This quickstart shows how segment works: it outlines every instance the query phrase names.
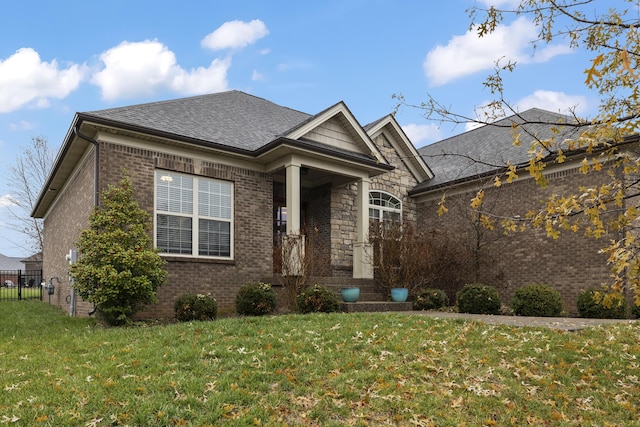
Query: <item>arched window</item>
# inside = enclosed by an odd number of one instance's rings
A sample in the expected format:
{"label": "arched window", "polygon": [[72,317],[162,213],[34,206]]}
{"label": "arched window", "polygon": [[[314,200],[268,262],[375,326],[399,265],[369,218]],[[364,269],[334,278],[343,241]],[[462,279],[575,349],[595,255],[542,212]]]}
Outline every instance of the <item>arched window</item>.
{"label": "arched window", "polygon": [[395,222],[401,222],[402,204],[399,199],[388,193],[380,191],[369,191],[369,217],[370,221]]}

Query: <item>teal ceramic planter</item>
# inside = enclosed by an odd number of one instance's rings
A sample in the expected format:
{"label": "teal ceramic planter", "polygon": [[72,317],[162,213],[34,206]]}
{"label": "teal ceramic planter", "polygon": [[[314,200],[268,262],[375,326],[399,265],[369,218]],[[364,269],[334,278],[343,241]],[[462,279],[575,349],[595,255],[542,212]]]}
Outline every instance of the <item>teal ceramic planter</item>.
{"label": "teal ceramic planter", "polygon": [[397,302],[406,302],[408,297],[408,289],[406,288],[392,288],[391,291],[391,297],[392,301]]}
{"label": "teal ceramic planter", "polygon": [[349,302],[353,303],[358,301],[360,294],[360,289],[357,287],[351,287],[349,288],[345,288],[341,289],[341,295],[344,302]]}

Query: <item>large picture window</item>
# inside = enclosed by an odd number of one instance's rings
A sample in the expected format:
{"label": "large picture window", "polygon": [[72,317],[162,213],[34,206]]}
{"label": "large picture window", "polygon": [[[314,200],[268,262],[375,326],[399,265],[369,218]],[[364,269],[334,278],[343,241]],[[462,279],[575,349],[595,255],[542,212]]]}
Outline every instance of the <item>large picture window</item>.
{"label": "large picture window", "polygon": [[162,253],[205,257],[232,258],[233,250],[232,220],[233,216],[233,184],[229,182],[157,170],[155,176],[155,229],[156,245]]}
{"label": "large picture window", "polygon": [[379,191],[369,191],[369,217],[370,221],[387,222],[394,222],[399,223],[401,219],[402,208],[401,201],[397,198],[385,192]]}

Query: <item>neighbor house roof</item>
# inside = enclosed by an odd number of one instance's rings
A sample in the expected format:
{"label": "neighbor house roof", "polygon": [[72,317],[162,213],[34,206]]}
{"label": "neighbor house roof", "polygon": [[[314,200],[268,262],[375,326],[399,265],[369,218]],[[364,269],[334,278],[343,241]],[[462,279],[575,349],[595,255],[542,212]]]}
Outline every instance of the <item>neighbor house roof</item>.
{"label": "neighbor house roof", "polygon": [[[572,117],[534,108],[523,112],[477,128],[430,145],[420,148],[418,152],[434,173],[434,178],[419,184],[412,190],[411,194],[426,192],[443,186],[478,178],[494,172],[509,163],[518,166],[528,162],[532,142],[536,139],[542,140],[553,137],[559,142],[576,136],[578,131],[574,126],[561,126],[565,124],[576,123]],[[513,145],[515,134],[519,135],[520,145]]]}
{"label": "neighbor house roof", "polygon": [[0,270],[8,271],[9,270],[21,270],[25,267],[21,261],[22,257],[10,257],[0,254]]}

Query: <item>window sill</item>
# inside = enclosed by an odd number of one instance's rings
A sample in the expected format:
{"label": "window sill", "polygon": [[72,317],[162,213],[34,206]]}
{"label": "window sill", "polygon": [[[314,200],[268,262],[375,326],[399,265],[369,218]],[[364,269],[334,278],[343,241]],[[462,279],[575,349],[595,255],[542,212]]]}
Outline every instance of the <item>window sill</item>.
{"label": "window sill", "polygon": [[235,265],[235,260],[231,259],[220,259],[199,257],[185,256],[180,256],[168,255],[160,254],[163,259],[169,262],[173,263],[177,263],[181,262],[186,263],[197,263],[216,264],[231,265]]}

